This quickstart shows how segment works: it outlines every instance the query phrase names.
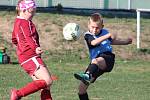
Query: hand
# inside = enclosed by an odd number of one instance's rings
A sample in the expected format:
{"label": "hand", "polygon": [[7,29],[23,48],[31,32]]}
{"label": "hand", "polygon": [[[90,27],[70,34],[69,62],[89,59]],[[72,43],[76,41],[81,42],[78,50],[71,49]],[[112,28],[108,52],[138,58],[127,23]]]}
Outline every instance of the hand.
{"label": "hand", "polygon": [[132,44],[132,38],[130,36],[127,40],[127,44]]}
{"label": "hand", "polygon": [[42,49],[39,47],[37,47],[36,50],[36,54],[40,55],[41,54],[43,53]]}

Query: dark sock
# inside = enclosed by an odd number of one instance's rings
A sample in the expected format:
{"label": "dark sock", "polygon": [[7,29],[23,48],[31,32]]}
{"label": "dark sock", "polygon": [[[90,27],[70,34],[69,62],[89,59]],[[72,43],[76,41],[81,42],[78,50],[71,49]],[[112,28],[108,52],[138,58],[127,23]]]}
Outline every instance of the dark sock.
{"label": "dark sock", "polygon": [[88,95],[87,93],[83,94],[77,94],[79,95],[79,99],[82,100],[89,100]]}
{"label": "dark sock", "polygon": [[93,76],[97,71],[99,69],[97,65],[95,64],[89,64],[88,69],[87,67],[86,73],[89,74],[90,77],[94,77]]}
{"label": "dark sock", "polygon": [[98,65],[94,64],[90,64],[87,69],[86,71],[89,75],[93,77],[97,77],[103,74],[105,72],[99,68]]}
{"label": "dark sock", "polygon": [[95,73],[98,69],[98,66],[95,64],[91,64],[88,66],[88,70],[90,74],[91,74]]}

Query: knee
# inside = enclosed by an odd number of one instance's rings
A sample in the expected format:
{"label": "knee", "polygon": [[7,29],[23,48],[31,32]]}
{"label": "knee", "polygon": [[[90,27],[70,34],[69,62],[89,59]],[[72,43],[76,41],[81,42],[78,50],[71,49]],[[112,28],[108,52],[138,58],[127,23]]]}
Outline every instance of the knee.
{"label": "knee", "polygon": [[97,60],[95,59],[93,59],[91,63],[94,64],[98,64]]}
{"label": "knee", "polygon": [[53,83],[53,81],[50,77],[49,79],[45,79],[45,81],[48,87],[50,87]]}
{"label": "knee", "polygon": [[[42,72],[39,73],[42,74],[42,79],[45,80],[46,83],[48,87],[52,85],[53,81],[51,76],[46,66],[42,66],[41,68]],[[46,74],[43,74],[44,73]]]}

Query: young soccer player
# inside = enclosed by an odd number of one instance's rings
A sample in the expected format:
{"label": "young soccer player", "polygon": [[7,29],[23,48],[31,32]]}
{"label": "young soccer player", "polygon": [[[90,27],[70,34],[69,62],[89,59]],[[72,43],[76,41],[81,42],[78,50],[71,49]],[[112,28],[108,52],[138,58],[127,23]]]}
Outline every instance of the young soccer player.
{"label": "young soccer player", "polygon": [[10,100],[20,100],[21,98],[31,94],[38,91],[39,90],[41,90],[41,100],[52,100],[51,94],[50,91],[50,87],[52,84],[52,79],[49,71],[48,70],[41,57],[41,55],[43,52],[40,46],[39,41],[39,36],[35,26],[32,21],[32,19],[36,11],[36,5],[34,0],[19,0],[17,5],[16,8],[17,12],[17,16],[14,23],[14,28],[12,34],[12,41],[17,47],[17,54],[19,62],[21,66],[30,76],[30,77],[34,80],[23,87],[19,89],[12,89],[11,91],[11,95]]}
{"label": "young soccer player", "polygon": [[87,95],[87,90],[90,84],[90,83],[94,83],[96,79],[104,73],[107,72],[111,72],[111,71],[113,68],[115,60],[115,54],[112,53],[112,44],[115,45],[125,45],[133,43],[131,38],[125,39],[120,39],[116,38],[116,36],[108,32],[108,30],[103,28],[103,20],[100,14],[99,13],[95,13],[91,15],[89,19],[88,26],[89,31],[85,32],[85,33],[84,37],[88,47],[89,51],[90,59],[91,59],[90,63],[88,67],[84,73],[75,73],[74,75],[76,79],[81,80],[79,87],[79,94],[78,92],[79,98],[81,100],[89,100],[88,93]]}

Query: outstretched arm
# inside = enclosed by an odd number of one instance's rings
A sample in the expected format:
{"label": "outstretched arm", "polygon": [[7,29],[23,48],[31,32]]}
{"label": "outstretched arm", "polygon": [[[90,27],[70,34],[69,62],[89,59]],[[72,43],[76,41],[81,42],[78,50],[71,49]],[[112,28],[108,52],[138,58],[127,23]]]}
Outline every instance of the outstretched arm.
{"label": "outstretched arm", "polygon": [[112,40],[112,45],[127,45],[132,43],[132,38],[122,39],[116,38]]}

